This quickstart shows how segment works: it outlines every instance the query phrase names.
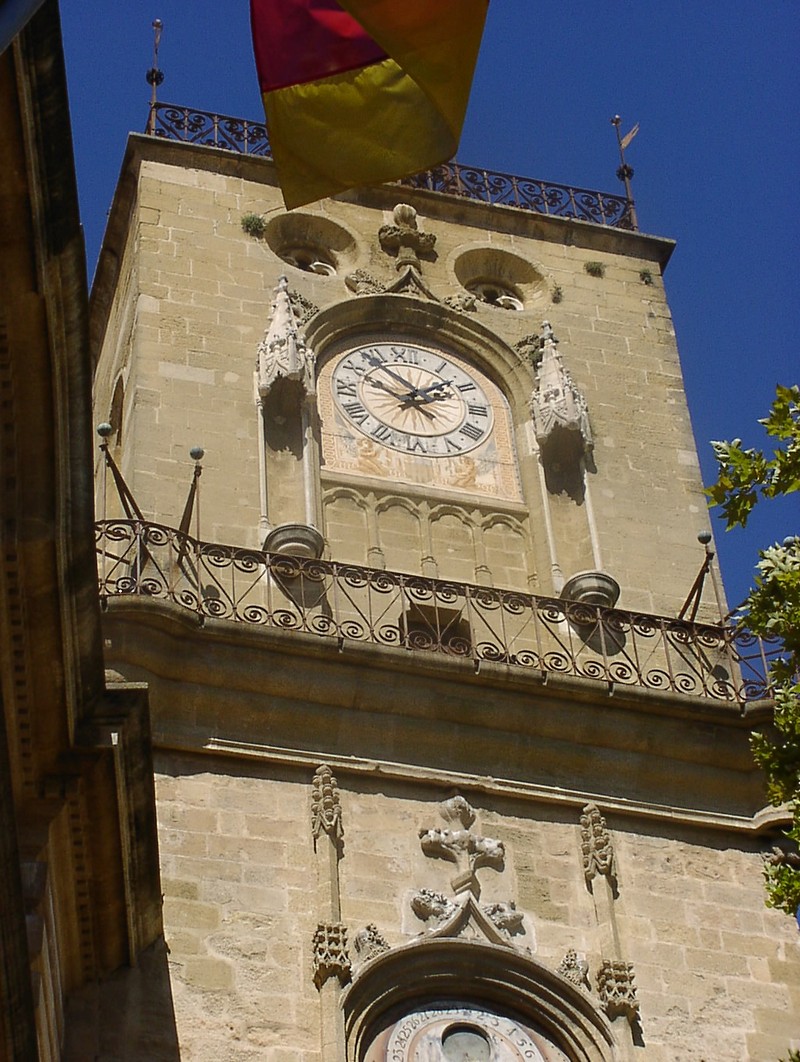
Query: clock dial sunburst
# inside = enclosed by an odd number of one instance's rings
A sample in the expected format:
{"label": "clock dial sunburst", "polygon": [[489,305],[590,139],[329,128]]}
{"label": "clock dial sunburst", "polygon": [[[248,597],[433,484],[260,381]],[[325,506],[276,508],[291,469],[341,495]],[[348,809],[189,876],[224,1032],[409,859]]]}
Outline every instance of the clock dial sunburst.
{"label": "clock dial sunburst", "polygon": [[401,343],[378,343],[353,349],[337,365],[333,374],[333,394],[338,406],[347,419],[362,433],[379,443],[399,451],[432,457],[454,456],[471,450],[488,440],[493,424],[492,407],[478,381],[443,351]]}

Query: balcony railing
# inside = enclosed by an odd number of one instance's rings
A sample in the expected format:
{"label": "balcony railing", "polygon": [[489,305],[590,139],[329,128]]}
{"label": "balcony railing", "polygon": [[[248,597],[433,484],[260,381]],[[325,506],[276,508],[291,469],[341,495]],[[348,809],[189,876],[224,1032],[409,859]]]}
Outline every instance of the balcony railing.
{"label": "balcony railing", "polygon": [[[497,205],[507,205],[545,215],[576,219],[615,228],[634,229],[633,202],[624,196],[545,182],[450,162],[397,182],[404,185]],[[243,154],[272,158],[267,130],[263,123],[157,102],[151,109],[147,132],[158,137],[226,149]]]}
{"label": "balcony railing", "polygon": [[121,519],[97,524],[98,567],[101,599],[133,595],[172,602],[196,614],[200,622],[212,618],[315,635],[339,645],[362,642],[417,653],[432,653],[468,659],[478,668],[482,661],[499,662],[521,672],[574,676],[605,683],[687,695],[738,705],[768,695],[767,665],[780,648],[728,627],[699,624],[617,609],[606,609],[548,597],[398,573],[349,564],[307,559],[203,542],[163,525]]}

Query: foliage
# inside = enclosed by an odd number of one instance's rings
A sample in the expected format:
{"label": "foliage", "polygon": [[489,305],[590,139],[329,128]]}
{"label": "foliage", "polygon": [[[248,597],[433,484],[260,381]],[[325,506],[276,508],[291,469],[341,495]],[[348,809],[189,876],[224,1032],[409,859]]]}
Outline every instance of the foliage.
{"label": "foliage", "polygon": [[241,219],[241,226],[244,232],[254,238],[258,239],[263,237],[266,231],[266,221],[261,215],[253,213],[245,213]]}
{"label": "foliage", "polygon": [[591,276],[599,278],[603,277],[605,273],[605,267],[603,263],[595,261],[587,261],[584,265],[585,272]]}
{"label": "foliage", "polygon": [[[795,536],[761,551],[755,585],[739,613],[738,622],[757,636],[780,639],[786,652],[770,666],[770,679],[775,698],[774,730],[769,733],[755,733],[752,737],[753,756],[766,773],[768,797],[775,806],[788,805],[794,818],[786,836],[793,842],[800,843],[800,536]],[[779,387],[769,416],[760,421],[769,436],[779,442],[771,457],[758,449],[744,449],[741,440],[712,443],[719,466],[718,482],[707,490],[713,504],[721,506],[728,528],[745,525],[755,505],[761,500],[776,498],[800,490],[800,387]],[[800,917],[800,859],[794,851],[776,848],[764,867],[769,905]]]}

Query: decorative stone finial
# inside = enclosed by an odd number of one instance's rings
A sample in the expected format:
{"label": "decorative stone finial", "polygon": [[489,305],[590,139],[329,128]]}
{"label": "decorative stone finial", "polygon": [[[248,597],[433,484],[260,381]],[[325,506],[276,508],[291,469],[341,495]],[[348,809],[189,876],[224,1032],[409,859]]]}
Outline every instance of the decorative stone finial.
{"label": "decorative stone finial", "polygon": [[327,980],[336,975],[343,985],[350,979],[351,965],[347,949],[347,927],[341,922],[319,923],[313,937],[313,976],[316,987],[320,990]]}
{"label": "decorative stone finial", "polygon": [[269,327],[258,349],[257,360],[257,383],[259,395],[263,398],[267,396],[278,379],[282,378],[300,381],[307,394],[313,394],[315,389],[314,356],[298,333],[298,324],[289,294],[287,276],[280,276],[276,290]]}
{"label": "decorative stone finial", "polygon": [[565,367],[557,348],[558,342],[548,321],[544,321],[542,326],[541,345],[541,356],[536,368],[536,385],[530,399],[530,405],[536,438],[547,457],[555,456],[563,462],[564,458],[579,456],[592,450],[593,442],[586,401]]}
{"label": "decorative stone finial", "polygon": [[639,1015],[639,1002],[637,998],[633,964],[623,961],[603,959],[597,973],[597,983],[600,1000],[605,1011],[612,1020],[622,1014],[632,1023],[637,1022]]}
{"label": "decorative stone finial", "polygon": [[584,872],[587,885],[591,888],[591,883],[596,875],[606,876],[616,893],[617,887],[616,868],[614,850],[611,838],[606,826],[605,820],[596,804],[590,803],[585,806],[580,818],[581,830],[581,844]]}
{"label": "decorative stone finial", "polygon": [[343,837],[342,815],[339,791],[337,781],[327,764],[322,764],[315,772],[312,782],[312,835],[315,843],[323,832],[328,834],[334,844],[339,845]]}
{"label": "decorative stone finial", "polygon": [[433,255],[436,238],[434,234],[421,232],[418,227],[416,209],[408,204],[400,203],[395,206],[393,213],[394,224],[383,225],[379,230],[378,236],[381,247],[387,254],[396,255],[396,270],[401,273],[406,267],[411,266],[416,270],[420,269],[420,256],[426,257]]}

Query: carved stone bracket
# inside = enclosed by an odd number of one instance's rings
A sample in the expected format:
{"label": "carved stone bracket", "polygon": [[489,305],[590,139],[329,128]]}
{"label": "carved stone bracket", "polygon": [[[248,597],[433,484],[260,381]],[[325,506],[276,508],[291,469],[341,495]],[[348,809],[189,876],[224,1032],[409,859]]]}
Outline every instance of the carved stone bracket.
{"label": "carved stone bracket", "polygon": [[476,296],[467,292],[445,296],[442,301],[445,306],[459,313],[472,312],[477,312],[477,301]]}
{"label": "carved stone bracket", "polygon": [[393,224],[384,225],[379,229],[378,236],[381,247],[388,254],[396,256],[396,268],[399,272],[409,266],[420,270],[420,257],[433,257],[436,239],[435,235],[420,231],[418,227],[416,209],[408,204],[399,203],[395,207],[393,213]]}
{"label": "carved stone bracket", "polygon": [[312,833],[315,843],[323,831],[328,835],[338,847],[344,835],[340,797],[337,781],[328,765],[323,764],[315,772],[312,782]]}
{"label": "carved stone bracket", "polygon": [[607,876],[614,892],[617,893],[617,883],[615,857],[613,844],[604,819],[596,804],[586,804],[580,817],[581,831],[581,844],[584,872],[587,885],[591,889],[592,880],[598,875]]}
{"label": "carved stone bracket", "polygon": [[351,965],[347,950],[347,927],[342,923],[336,923],[319,923],[313,937],[313,976],[315,985],[319,989],[333,976],[337,976],[343,985],[351,975]]}
{"label": "carved stone bracket", "polygon": [[387,286],[375,278],[365,270],[358,269],[353,272],[345,276],[345,285],[351,292],[357,295],[371,295],[384,293]]}
{"label": "carved stone bracket", "polygon": [[589,970],[588,963],[584,957],[580,955],[573,949],[569,949],[556,970],[573,984],[578,987],[585,988],[589,988],[588,971]]}
{"label": "carved stone bracket", "polygon": [[510,937],[516,934],[524,933],[524,914],[517,910],[514,901],[480,905],[482,910],[505,936]]}
{"label": "carved stone bracket", "polygon": [[537,368],[542,358],[542,339],[537,333],[531,333],[521,338],[513,347],[521,360],[530,362],[535,367]]}
{"label": "carved stone bracket", "polygon": [[314,303],[299,292],[290,290],[289,297],[297,324],[301,327],[306,324],[309,320],[319,312],[319,307]]}
{"label": "carved stone bracket", "polygon": [[259,346],[257,354],[256,379],[258,393],[263,400],[267,395],[280,378],[300,381],[307,395],[315,392],[315,358],[298,331],[299,325],[289,294],[287,277],[281,275],[276,289],[270,322],[264,337]]}
{"label": "carved stone bracket", "polygon": [[541,357],[536,369],[536,385],[530,399],[530,406],[535,434],[543,453],[562,462],[572,456],[588,453],[594,448],[586,400],[563,364],[557,349],[557,341],[549,322],[543,322]]}
{"label": "carved stone bracket", "polygon": [[597,974],[597,985],[601,1003],[611,1020],[623,1014],[632,1023],[639,1019],[639,1003],[636,992],[633,964],[623,961],[603,959]]}
{"label": "carved stone bracket", "polygon": [[453,914],[457,905],[450,899],[443,894],[434,890],[423,888],[413,894],[411,900],[411,906],[415,915],[423,921],[430,922],[435,925],[444,922]]}
{"label": "carved stone bracket", "polygon": [[385,938],[375,924],[370,923],[356,934],[354,940],[354,947],[360,965],[389,950],[389,945]]}

